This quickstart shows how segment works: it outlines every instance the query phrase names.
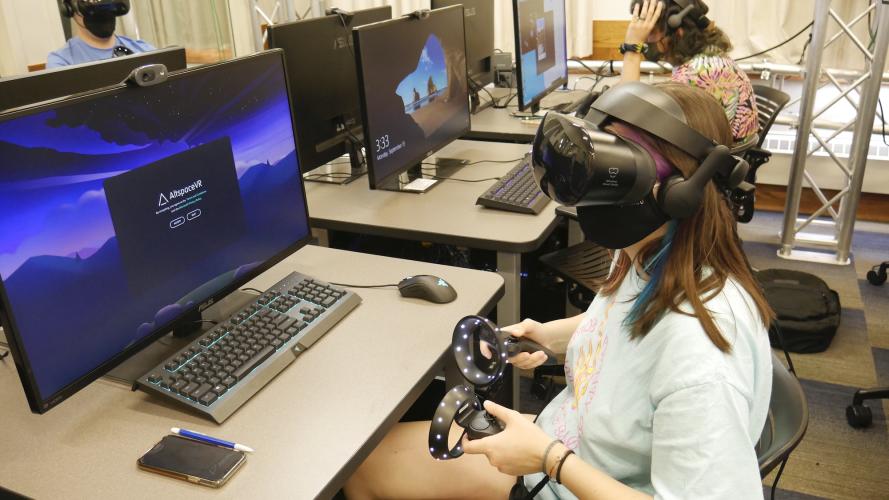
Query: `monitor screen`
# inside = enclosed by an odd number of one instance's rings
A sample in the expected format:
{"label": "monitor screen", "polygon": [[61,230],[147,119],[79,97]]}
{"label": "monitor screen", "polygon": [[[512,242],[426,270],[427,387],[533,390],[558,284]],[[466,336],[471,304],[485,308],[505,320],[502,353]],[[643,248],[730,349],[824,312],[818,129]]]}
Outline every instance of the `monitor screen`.
{"label": "monitor screen", "polygon": [[0,285],[6,330],[33,411],[44,412],[169,330],[177,321],[229,293],[303,245],[309,237],[307,210],[297,157],[282,52],[274,51],[173,74],[165,83],[143,88],[122,86],[26,109],[0,118]]}
{"label": "monitor screen", "polygon": [[362,113],[365,126],[365,143],[371,189],[375,188],[393,179],[439,149],[466,133],[470,125],[462,8],[456,6],[431,11],[427,18],[407,17],[360,27],[353,31],[358,62]]}
{"label": "monitor screen", "polygon": [[332,15],[272,26],[268,30],[270,48],[283,48],[289,71],[289,83],[293,101],[299,154],[303,171],[314,169],[346,153],[345,142],[351,140],[359,141],[362,134],[357,80],[351,31],[353,27],[391,19],[391,6],[356,11],[351,19],[340,15]]}
{"label": "monitor screen", "polygon": [[0,111],[7,110],[69,95],[96,90],[123,82],[134,68],[150,64],[164,64],[169,71],[178,71],[186,68],[186,56],[185,49],[180,47],[170,47],[164,49],[94,62],[52,69],[0,79]]}
{"label": "monitor screen", "polygon": [[535,105],[550,92],[567,81],[566,17],[564,0],[513,0],[516,41],[516,59],[518,68],[520,109],[524,110]]}
{"label": "monitor screen", "polygon": [[472,80],[470,87],[483,87],[493,82],[492,56],[494,52],[494,0],[432,0],[431,5],[433,9],[462,4],[464,9],[467,63],[469,75]]}

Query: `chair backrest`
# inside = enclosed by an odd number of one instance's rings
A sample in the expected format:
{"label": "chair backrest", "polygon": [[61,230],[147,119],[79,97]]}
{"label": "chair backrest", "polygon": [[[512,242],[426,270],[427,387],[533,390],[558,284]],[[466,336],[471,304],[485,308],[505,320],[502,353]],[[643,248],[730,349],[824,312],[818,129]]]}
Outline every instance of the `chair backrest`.
{"label": "chair backrest", "polygon": [[785,107],[790,100],[790,96],[782,91],[768,86],[758,85],[753,85],[756,103],[758,111],[759,130],[758,128],[759,140],[757,147],[761,147],[765,141],[767,134],[781,110]]}
{"label": "chair backrest", "polygon": [[809,415],[805,395],[799,382],[784,366],[780,360],[773,356],[773,372],[772,391],[768,417],[759,442],[756,447],[761,476],[765,477],[792,452],[802,439],[807,429]]}

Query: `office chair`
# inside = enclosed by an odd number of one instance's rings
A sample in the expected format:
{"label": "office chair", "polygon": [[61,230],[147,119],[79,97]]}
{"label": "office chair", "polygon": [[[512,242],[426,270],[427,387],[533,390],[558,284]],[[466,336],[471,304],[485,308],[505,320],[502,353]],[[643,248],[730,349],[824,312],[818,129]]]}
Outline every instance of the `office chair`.
{"label": "office chair", "polygon": [[[750,166],[750,170],[746,179],[748,183],[755,185],[756,181],[757,171],[760,167],[769,161],[772,153],[762,147],[773,124],[780,113],[790,100],[790,96],[782,91],[764,85],[753,85],[758,112],[758,119],[759,125],[757,141],[746,148],[739,149]],[[742,223],[750,222],[753,216],[755,200],[755,194],[747,195],[735,190],[732,196],[737,220]]]}
{"label": "office chair", "polygon": [[774,468],[781,465],[772,487],[772,498],[774,498],[774,492],[789,456],[801,441],[807,429],[809,416],[806,398],[801,386],[795,375],[786,368],[776,356],[772,355],[773,373],[772,390],[767,420],[756,448],[761,477],[765,478]]}
{"label": "office chair", "polygon": [[[854,428],[864,428],[869,427],[872,423],[873,418],[871,409],[863,404],[866,400],[883,399],[889,399],[889,387],[869,389],[860,389],[855,392],[852,403],[846,409],[846,416],[849,425]],[[883,262],[868,272],[867,278],[870,283],[875,286],[882,286],[887,280],[887,270],[889,270],[889,262]]]}

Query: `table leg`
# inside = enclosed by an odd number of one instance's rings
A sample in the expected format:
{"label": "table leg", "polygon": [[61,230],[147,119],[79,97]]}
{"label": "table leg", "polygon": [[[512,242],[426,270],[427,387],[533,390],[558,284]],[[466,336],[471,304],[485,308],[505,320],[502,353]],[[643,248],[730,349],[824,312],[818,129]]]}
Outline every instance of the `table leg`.
{"label": "table leg", "polygon": [[311,228],[312,234],[318,241],[318,245],[324,247],[330,247],[329,238],[329,233],[327,229]]}
{"label": "table leg", "polygon": [[[521,320],[520,312],[521,298],[520,282],[521,262],[521,254],[515,253],[497,252],[497,269],[505,281],[505,292],[503,297],[497,304],[497,317],[499,325],[505,326],[517,323]],[[519,395],[520,379],[519,374],[516,370],[512,370],[512,408],[518,410],[519,406]]]}

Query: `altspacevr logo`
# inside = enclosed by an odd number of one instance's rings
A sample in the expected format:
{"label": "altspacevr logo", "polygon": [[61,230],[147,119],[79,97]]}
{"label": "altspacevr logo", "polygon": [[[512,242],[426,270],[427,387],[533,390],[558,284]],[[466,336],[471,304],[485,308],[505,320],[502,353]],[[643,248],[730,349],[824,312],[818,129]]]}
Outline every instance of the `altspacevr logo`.
{"label": "altspacevr logo", "polygon": [[201,188],[203,183],[201,179],[198,179],[188,186],[170,191],[168,196],[165,196],[164,193],[160,193],[158,206],[162,206],[177,198],[184,196]]}

